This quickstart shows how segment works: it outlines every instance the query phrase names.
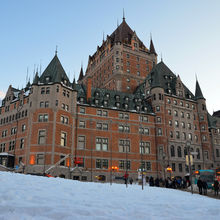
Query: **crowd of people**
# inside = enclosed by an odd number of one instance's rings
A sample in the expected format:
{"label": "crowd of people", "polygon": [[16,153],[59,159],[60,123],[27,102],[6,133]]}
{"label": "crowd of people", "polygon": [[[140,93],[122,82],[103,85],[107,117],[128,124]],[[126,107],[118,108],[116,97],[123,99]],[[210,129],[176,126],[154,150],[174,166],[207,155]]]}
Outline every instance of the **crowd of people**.
{"label": "crowd of people", "polygon": [[[155,178],[155,179],[151,176],[147,181],[149,182],[149,186],[163,187],[177,189],[184,189],[188,188],[191,184],[188,178],[184,177],[184,178],[179,177],[169,178],[169,177],[164,180],[161,178]],[[197,186],[199,190],[199,194],[203,195],[201,194],[207,195],[208,185],[206,181],[199,178],[197,182]],[[217,179],[216,178],[212,187],[216,196],[218,196],[220,185]]]}

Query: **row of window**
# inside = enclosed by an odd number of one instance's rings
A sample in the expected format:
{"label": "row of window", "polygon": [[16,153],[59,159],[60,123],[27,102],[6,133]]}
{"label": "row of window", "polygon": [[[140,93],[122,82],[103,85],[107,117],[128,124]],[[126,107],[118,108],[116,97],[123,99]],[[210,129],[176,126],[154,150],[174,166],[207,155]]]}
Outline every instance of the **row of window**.
{"label": "row of window", "polygon": [[[9,134],[13,135],[17,133],[17,127],[13,127],[12,129],[11,127],[11,133]],[[6,137],[8,134],[8,130],[3,130],[1,135],[2,137]],[[26,125],[24,124],[22,124],[21,129],[21,130],[23,133],[26,129]]]}
{"label": "row of window", "polygon": [[27,116],[27,110],[23,110],[25,111],[19,112],[17,113],[6,117],[1,119],[0,121],[0,125],[3,124],[16,120]]}
{"label": "row of window", "polygon": [[[181,138],[180,135],[180,131],[176,131],[176,138],[179,139]],[[184,140],[186,140],[187,136],[185,132],[182,132],[182,138]],[[188,139],[191,140],[192,140],[192,136],[193,136],[191,133],[188,133]],[[207,138],[204,134],[202,137],[202,141],[207,141]],[[170,138],[171,138],[175,137],[173,135],[173,131],[170,131]],[[194,137],[196,143],[197,141],[198,143],[198,137],[196,134]]]}
{"label": "row of window", "polygon": [[[183,107],[184,106],[184,102],[182,100],[181,102],[180,100],[179,105]],[[187,108],[191,108],[190,107],[189,103],[185,103],[185,107]],[[176,105],[178,104],[178,101],[177,100],[173,100],[173,104]],[[169,97],[167,100],[168,105],[169,104],[171,104],[171,100]],[[191,105],[192,109],[195,109],[195,105],[193,104]]]}
{"label": "row of window", "polygon": [[[7,150],[11,151],[15,149],[15,140],[11,141],[9,143],[9,149]],[[0,148],[0,154],[2,152],[6,152],[6,143],[1,143]],[[22,138],[20,139],[19,148],[22,149],[24,148],[24,138]]]}

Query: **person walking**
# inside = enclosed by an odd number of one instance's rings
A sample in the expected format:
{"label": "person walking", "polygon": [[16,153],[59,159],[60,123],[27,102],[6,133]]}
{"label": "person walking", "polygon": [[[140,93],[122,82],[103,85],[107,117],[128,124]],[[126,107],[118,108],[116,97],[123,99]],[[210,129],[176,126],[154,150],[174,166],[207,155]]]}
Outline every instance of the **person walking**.
{"label": "person walking", "polygon": [[218,196],[219,187],[219,183],[217,179],[215,179],[214,184],[213,188],[214,187],[215,196]]}
{"label": "person walking", "polygon": [[203,184],[200,178],[199,178],[197,182],[197,185],[199,189],[199,194],[202,195],[202,192]]}
{"label": "person walking", "polygon": [[205,195],[207,195],[207,190],[208,186],[206,181],[204,181],[206,180],[202,181],[202,186],[204,194]]}
{"label": "person walking", "polygon": [[133,180],[132,176],[129,180],[129,181],[132,186]]}

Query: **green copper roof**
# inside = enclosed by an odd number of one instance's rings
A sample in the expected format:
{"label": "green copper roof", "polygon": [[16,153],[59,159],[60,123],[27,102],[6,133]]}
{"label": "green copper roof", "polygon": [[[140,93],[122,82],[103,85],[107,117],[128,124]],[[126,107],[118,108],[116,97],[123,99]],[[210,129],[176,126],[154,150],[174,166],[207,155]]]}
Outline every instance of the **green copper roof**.
{"label": "green copper roof", "polygon": [[45,70],[41,76],[40,75],[39,82],[42,83],[46,84],[49,83],[60,83],[62,82],[68,86],[70,85],[69,79],[66,74],[61,64],[59,59],[58,58],[56,54]]}
{"label": "green copper roof", "polygon": [[195,98],[196,100],[201,99],[205,99],[203,96],[200,86],[197,80],[196,81],[196,85]]}

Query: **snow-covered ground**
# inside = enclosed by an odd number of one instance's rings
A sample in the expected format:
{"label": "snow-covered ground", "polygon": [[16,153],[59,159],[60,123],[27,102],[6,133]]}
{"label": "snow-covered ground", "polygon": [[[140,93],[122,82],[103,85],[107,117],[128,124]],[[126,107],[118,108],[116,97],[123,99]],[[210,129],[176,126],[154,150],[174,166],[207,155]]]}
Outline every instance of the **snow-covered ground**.
{"label": "snow-covered ground", "polygon": [[156,220],[161,219],[165,219],[169,220],[186,219],[203,220],[220,219],[220,200],[210,198],[196,194],[192,195],[190,193],[176,190],[162,188],[150,187],[146,186],[142,192],[141,186],[135,185],[129,185],[127,189],[125,185],[115,184],[111,185],[108,183],[104,184],[100,183],[86,183],[58,178],[51,178],[27,175],[17,174],[6,172],[0,172],[0,220],[47,220],[51,219],[56,220],[83,220],[87,219],[102,220],[110,219],[115,220],[125,219],[128,220],[152,219]]}

